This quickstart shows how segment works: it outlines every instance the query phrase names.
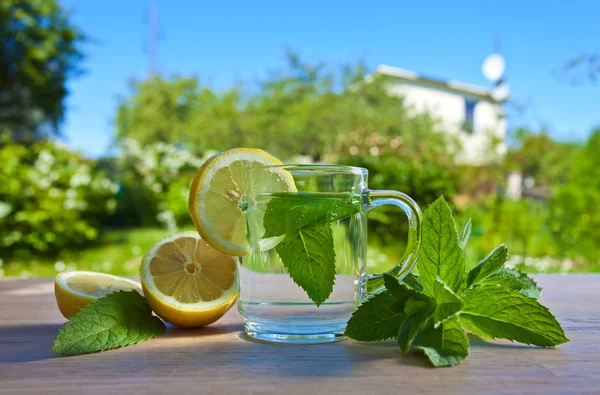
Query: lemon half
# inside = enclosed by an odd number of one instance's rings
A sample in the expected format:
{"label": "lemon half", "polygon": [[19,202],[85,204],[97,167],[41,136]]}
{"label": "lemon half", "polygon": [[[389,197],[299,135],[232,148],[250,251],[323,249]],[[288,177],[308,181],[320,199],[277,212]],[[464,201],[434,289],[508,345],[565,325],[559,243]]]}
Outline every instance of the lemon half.
{"label": "lemon half", "polygon": [[263,239],[264,232],[263,219],[268,200],[268,194],[297,191],[291,174],[281,167],[268,167],[281,165],[281,162],[264,151],[257,149],[238,148],[227,151],[213,157],[204,163],[197,173],[192,184],[189,197],[189,210],[194,223],[200,235],[215,248],[233,256],[244,256],[254,252],[264,251],[272,248],[280,241],[280,237]]}
{"label": "lemon half", "polygon": [[211,247],[194,232],[187,232],[165,238],[157,242],[144,256],[140,269],[140,277],[145,296],[151,308],[159,317],[172,324],[182,327],[198,327],[210,324],[225,314],[237,300],[237,262],[234,258]]}
{"label": "lemon half", "polygon": [[117,291],[129,291],[134,290],[141,293],[142,290],[138,282],[128,279],[108,274],[84,271],[74,271],[70,272],[59,273],[55,280],[55,295],[58,307],[63,316],[68,319],[72,316],[81,308],[95,300]]}

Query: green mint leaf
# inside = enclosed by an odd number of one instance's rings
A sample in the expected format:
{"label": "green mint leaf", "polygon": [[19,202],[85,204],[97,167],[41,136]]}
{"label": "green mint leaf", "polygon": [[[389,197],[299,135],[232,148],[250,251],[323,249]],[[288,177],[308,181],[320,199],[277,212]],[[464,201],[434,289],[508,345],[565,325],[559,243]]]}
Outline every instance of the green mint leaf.
{"label": "green mint leaf", "polygon": [[501,245],[495,249],[485,258],[469,271],[467,278],[467,287],[469,287],[480,282],[503,267],[508,257],[508,248],[503,245]]}
{"label": "green mint leaf", "polygon": [[[400,281],[407,285],[411,288],[420,292],[423,292],[423,288],[418,276],[411,273],[409,273]],[[367,280],[367,284],[366,288],[368,293],[374,293],[378,289],[384,285],[384,276],[380,277],[372,277]]]}
{"label": "green mint leaf", "polygon": [[355,340],[362,341],[380,341],[392,338],[396,336],[399,328],[406,315],[403,310],[403,306],[387,291],[383,291],[364,302],[352,315],[345,331],[345,335]]}
{"label": "green mint leaf", "polygon": [[409,273],[402,281],[402,282],[410,287],[415,290],[420,291],[418,292],[423,292],[423,287],[419,279],[419,276]]}
{"label": "green mint leaf", "polygon": [[425,210],[423,218],[423,235],[422,246],[418,264],[420,278],[424,291],[429,295],[434,296],[434,284],[438,276],[453,292],[458,292],[463,286],[466,274],[464,256],[459,244],[454,222],[450,208],[442,196],[438,199]]}
{"label": "green mint leaf", "polygon": [[263,220],[263,225],[266,231],[263,237],[266,238],[294,233],[299,229],[316,221],[327,222],[336,221],[353,214],[359,211],[359,207],[357,202],[352,202],[350,198],[323,197],[307,196],[300,194],[287,194],[283,195],[274,195],[268,203]]}
{"label": "green mint leaf", "polygon": [[541,289],[535,281],[526,274],[517,269],[502,268],[479,283],[482,285],[496,285],[515,290],[528,297],[538,299],[541,294]]}
{"label": "green mint leaf", "polygon": [[407,353],[416,336],[430,323],[434,304],[433,301],[428,302],[423,300],[411,299],[406,302],[405,311],[407,315],[406,317],[400,326],[397,336],[397,341],[398,345],[401,349],[403,354]]}
{"label": "green mint leaf", "polygon": [[336,274],[335,263],[335,255],[332,230],[330,223],[318,221],[305,226],[292,233],[288,233],[281,243],[277,245],[276,250],[294,282],[305,290],[310,299],[318,306],[326,300],[332,292]]}
{"label": "green mint leaf", "polygon": [[144,298],[136,292],[126,292],[122,291],[108,295],[89,304],[81,309],[63,326],[55,339],[51,350],[61,355],[76,355],[97,352],[121,347],[138,343],[160,335],[165,332],[165,326],[159,318],[152,315],[152,311]]}
{"label": "green mint leaf", "polygon": [[467,289],[463,295],[465,306],[460,316],[460,321],[464,328],[484,338],[501,338],[545,347],[558,345],[569,341],[565,336],[563,329],[549,310],[534,299],[528,297],[516,291],[493,285],[480,285],[471,289]]}
{"label": "green mint leaf", "polygon": [[472,220],[469,209],[467,209],[465,213],[465,220],[463,224],[459,233],[459,244],[462,250],[464,251],[467,244],[471,235],[472,229]]}
{"label": "green mint leaf", "polygon": [[459,322],[457,317],[454,317],[435,328],[431,325],[417,335],[412,344],[413,348],[423,351],[435,367],[453,366],[463,361],[468,355],[468,349],[469,345],[467,335]]}
{"label": "green mint leaf", "polygon": [[434,292],[435,308],[433,314],[433,319],[434,327],[436,328],[451,318],[459,314],[463,308],[463,302],[460,297],[455,294],[451,289],[438,278],[434,284]]}
{"label": "green mint leaf", "polygon": [[420,290],[414,288],[395,277],[387,273],[383,275],[384,283],[387,289],[396,299],[405,303],[408,299],[413,298],[421,300],[432,300]]}
{"label": "green mint leaf", "polygon": [[395,277],[384,273],[383,277],[386,288],[404,309],[406,316],[398,330],[397,337],[397,342],[403,353],[408,351],[412,342],[417,334],[427,325],[431,318],[432,313],[434,309],[434,301],[429,296],[399,280]]}

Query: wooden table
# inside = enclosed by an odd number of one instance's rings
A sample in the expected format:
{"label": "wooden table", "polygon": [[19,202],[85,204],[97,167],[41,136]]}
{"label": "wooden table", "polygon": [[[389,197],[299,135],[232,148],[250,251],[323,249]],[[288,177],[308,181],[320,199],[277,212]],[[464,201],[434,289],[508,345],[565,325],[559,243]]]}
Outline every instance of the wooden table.
{"label": "wooden table", "polygon": [[163,337],[133,346],[101,353],[71,357],[57,357],[49,351],[54,337],[64,321],[56,308],[51,279],[28,280],[0,279],[0,393],[56,393],[85,392],[102,394],[111,393],[170,393],[225,394],[229,393],[300,394],[334,393],[355,394],[384,393],[483,393],[600,393],[600,275],[537,275],[537,279],[544,289],[542,300],[556,314],[571,342],[554,349],[543,349],[499,341],[486,343],[472,339],[471,356],[458,367],[433,369],[419,353],[403,357],[393,342],[367,344],[350,341],[318,346],[287,346],[264,344],[246,340],[239,315],[234,308],[217,323],[204,329],[194,330],[169,329]]}

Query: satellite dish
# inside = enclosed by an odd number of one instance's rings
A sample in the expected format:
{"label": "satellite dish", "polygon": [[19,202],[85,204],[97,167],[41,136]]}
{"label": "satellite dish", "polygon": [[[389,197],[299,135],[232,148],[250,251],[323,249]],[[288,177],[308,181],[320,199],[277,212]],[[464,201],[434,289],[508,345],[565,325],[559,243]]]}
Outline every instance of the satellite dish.
{"label": "satellite dish", "polygon": [[486,57],[482,65],[482,72],[485,78],[493,82],[497,81],[501,79],[504,73],[505,69],[505,61],[503,57],[498,53],[492,53]]}
{"label": "satellite dish", "polygon": [[503,81],[501,81],[491,90],[490,94],[492,98],[498,102],[500,102],[504,101],[508,99],[510,95],[510,91],[509,87],[507,83]]}

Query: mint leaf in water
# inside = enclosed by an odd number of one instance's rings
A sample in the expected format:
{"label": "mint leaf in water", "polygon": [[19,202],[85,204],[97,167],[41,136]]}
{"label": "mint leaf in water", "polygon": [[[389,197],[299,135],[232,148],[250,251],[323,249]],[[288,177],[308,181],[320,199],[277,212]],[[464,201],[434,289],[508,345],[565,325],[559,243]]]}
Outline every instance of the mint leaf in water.
{"label": "mint leaf in water", "polygon": [[463,252],[460,246],[452,214],[443,196],[438,199],[424,212],[423,221],[423,240],[418,265],[420,279],[425,293],[434,296],[434,284],[438,276],[453,292],[457,292],[464,286],[465,272],[465,264]]}
{"label": "mint leaf in water", "polygon": [[463,361],[468,355],[468,349],[469,345],[467,336],[457,317],[454,317],[435,328],[433,324],[417,335],[413,343],[413,347],[424,352],[434,366],[438,367],[453,366]]}
{"label": "mint leaf in water", "polygon": [[296,194],[291,194],[273,195],[267,206],[263,220],[263,225],[266,231],[263,237],[266,238],[287,234],[291,234],[303,227],[317,221],[328,222],[336,221],[353,214],[359,211],[359,207],[358,202],[352,202],[351,197],[345,198],[328,196],[309,196],[300,193]]}
{"label": "mint leaf in water", "polygon": [[465,291],[463,297],[465,306],[460,316],[460,323],[467,329],[476,334],[485,338],[501,338],[539,346],[554,346],[568,341],[560,325],[548,309],[535,300],[515,291],[493,285],[481,285]]}
{"label": "mint leaf in water", "polygon": [[352,314],[345,331],[345,335],[353,339],[361,341],[380,341],[396,337],[400,326],[406,315],[404,312],[404,305],[398,302],[394,296],[388,291],[384,291],[374,296],[366,301]]}
{"label": "mint leaf in water", "polygon": [[503,267],[508,257],[508,249],[503,245],[501,245],[495,249],[484,259],[480,262],[468,273],[467,280],[467,286],[469,287],[480,282]]}
{"label": "mint leaf in water", "polygon": [[277,245],[276,250],[289,274],[295,283],[305,290],[310,299],[318,306],[326,300],[332,292],[336,274],[335,263],[335,255],[331,223],[318,221],[298,229],[294,232],[288,233],[281,243]]}
{"label": "mint leaf in water", "polygon": [[63,327],[58,334],[51,349],[52,351],[61,355],[76,355],[97,352],[121,347],[138,343],[160,335],[165,332],[165,326],[159,318],[152,315],[152,311],[144,298],[136,292],[126,292],[122,291],[108,295],[89,304],[78,311]]}
{"label": "mint leaf in water", "polygon": [[482,285],[495,285],[510,289],[515,290],[526,296],[536,299],[540,297],[541,293],[541,289],[533,279],[526,274],[517,269],[502,268],[479,283]]}

